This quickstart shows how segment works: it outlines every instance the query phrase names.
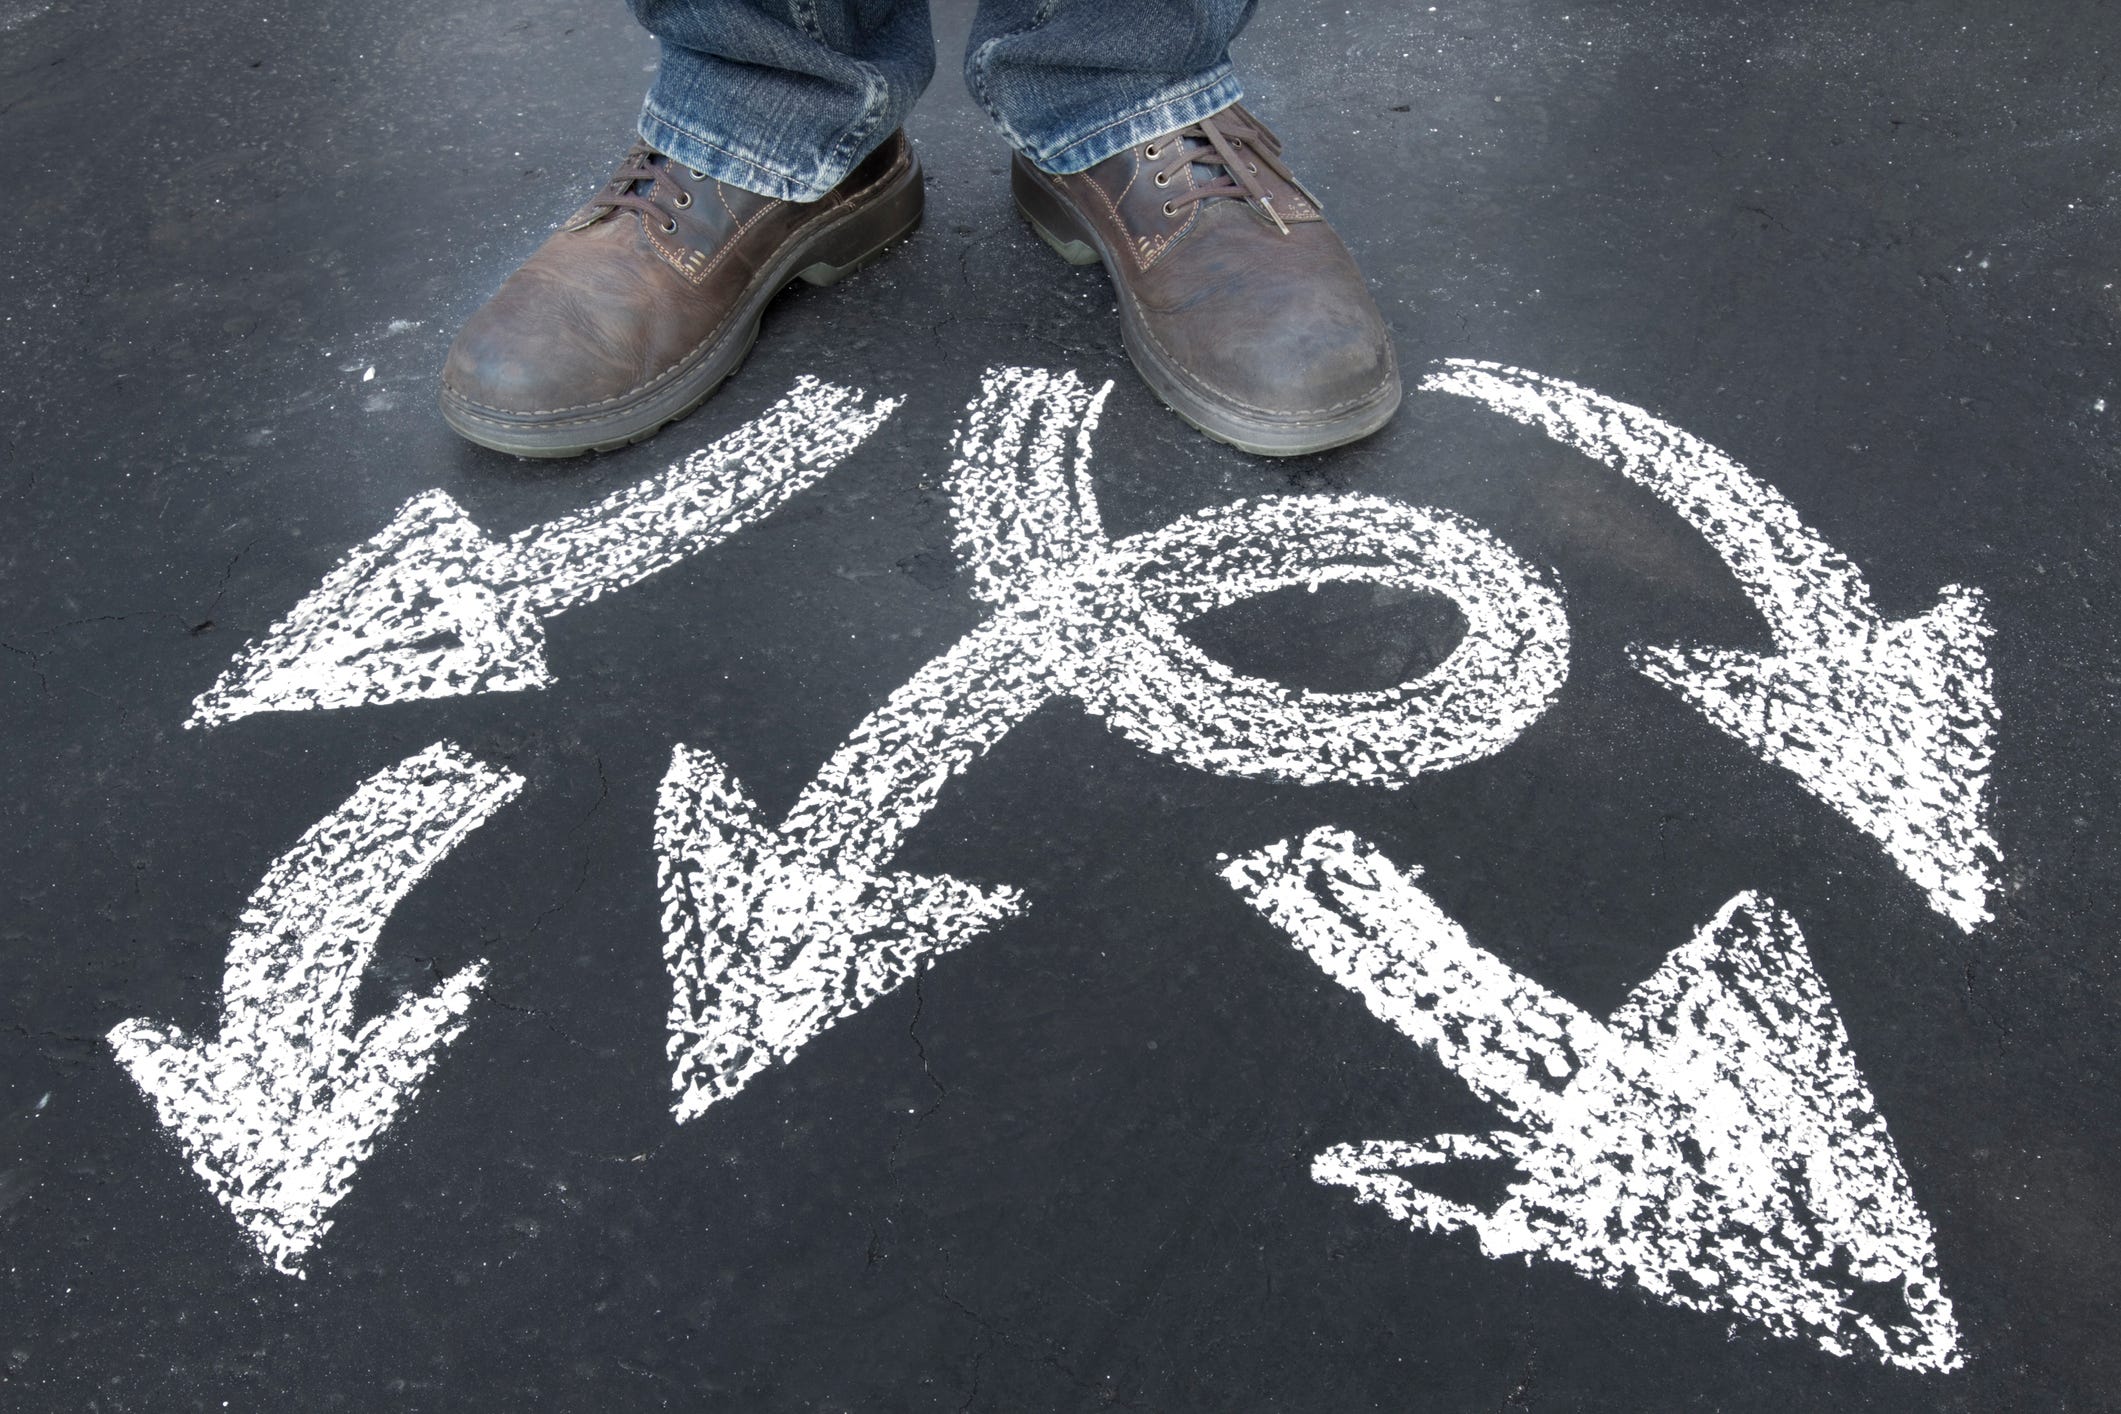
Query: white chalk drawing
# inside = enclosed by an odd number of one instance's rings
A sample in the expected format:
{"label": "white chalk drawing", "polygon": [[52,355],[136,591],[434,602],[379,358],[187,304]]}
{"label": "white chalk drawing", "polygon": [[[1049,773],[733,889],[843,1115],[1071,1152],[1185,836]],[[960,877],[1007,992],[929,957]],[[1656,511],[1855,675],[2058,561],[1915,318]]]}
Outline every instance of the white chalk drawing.
{"label": "white chalk drawing", "polygon": [[278,1270],[299,1277],[303,1258],[331,1225],[325,1215],[344,1195],[383,1131],[419,1090],[442,1049],[462,1033],[467,1008],[485,978],[483,960],[453,973],[432,993],[405,997],[386,1013],[355,1027],[355,996],[384,924],[406,892],[524,785],[519,776],[478,762],[450,743],[439,743],[365,780],[350,798],[272,865],[246,905],[225,964],[219,1038],[202,1042],[167,1024],[134,1018],[112,1028],[108,1042],[215,1195]]}
{"label": "white chalk drawing", "polygon": [[[836,750],[776,830],[712,753],[680,745],[662,787],[656,833],[673,999],[669,1043],[678,1120],[687,1120],[1022,906],[1014,890],[884,872],[906,834],[934,805],[943,785],[1049,700],[1067,696],[1146,749],[1213,772],[1299,781],[1402,786],[1416,775],[1492,755],[1520,735],[1557,696],[1567,672],[1569,631],[1559,592],[1489,533],[1451,514],[1358,495],[1238,502],[1113,542],[1105,536],[1088,473],[1102,399],[1071,373],[997,368],[967,410],[950,476],[958,539],[991,617],[893,693]],[[1430,674],[1381,692],[1304,692],[1237,673],[1205,654],[1179,631],[1195,615],[1263,593],[1331,582],[1366,582],[1449,596],[1465,616],[1464,637]]]}
{"label": "white chalk drawing", "polygon": [[[1328,827],[1230,862],[1223,876],[1330,976],[1359,995],[1375,1015],[1431,1051],[1512,1123],[1491,1133],[1339,1145],[1316,1156],[1313,1176],[1430,1233],[1472,1232],[1488,1257],[1547,1257],[1613,1288],[1630,1282],[1660,1300],[1702,1311],[1738,1315],[1841,1356],[1864,1354],[1909,1370],[1946,1371],[1961,1364],[1957,1327],[1937,1274],[1933,1235],[1795,922],[1763,897],[1741,893],[1602,1023],[1480,949],[1414,882],[1419,870],[1399,868],[1358,837]],[[1471,1159],[1511,1163],[1519,1174],[1491,1213],[1426,1192],[1407,1177],[1423,1167]]]}
{"label": "white chalk drawing", "polygon": [[1806,526],[1784,498],[1718,449],[1644,411],[1568,382],[1492,363],[1447,359],[1421,385],[1473,399],[1611,466],[1673,507],[1711,544],[1766,619],[1777,651],[1765,654],[1722,648],[1637,648],[1637,669],[1678,693],[1718,727],[1759,756],[1792,772],[1807,789],[1877,840],[1938,910],[1968,933],[1989,918],[2001,851],[1986,825],[1985,795],[1997,714],[1985,645],[1990,633],[1981,592],[1957,584],[1943,589],[1938,606],[1910,619],[1885,621],[1859,569]]}
{"label": "white chalk drawing", "polygon": [[198,698],[187,726],[215,726],[256,712],[310,710],[538,688],[550,685],[542,621],[670,567],[722,541],[813,485],[872,435],[901,403],[805,377],[760,417],[670,468],[582,510],[495,543],[439,488],[411,498],[381,533],[349,554],[292,612],[240,652],[212,688]]}

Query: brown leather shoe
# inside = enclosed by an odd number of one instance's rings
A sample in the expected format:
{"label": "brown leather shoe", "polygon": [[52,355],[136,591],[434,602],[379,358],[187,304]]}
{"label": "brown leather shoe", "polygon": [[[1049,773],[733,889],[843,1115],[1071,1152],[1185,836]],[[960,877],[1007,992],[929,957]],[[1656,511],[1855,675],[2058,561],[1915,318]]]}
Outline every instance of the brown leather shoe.
{"label": "brown leather shoe", "polygon": [[1017,155],[1011,181],[1019,209],[1045,241],[1072,264],[1102,261],[1118,289],[1125,348],[1150,387],[1182,417],[1207,434],[1259,455],[1292,455],[1318,451],[1366,437],[1391,418],[1401,399],[1401,384],[1387,329],[1359,270],[1311,196],[1281,160],[1279,139],[1239,105],[1120,153],[1077,175],[1052,175]]}
{"label": "brown leather shoe", "polygon": [[501,285],[458,333],[442,374],[441,411],[451,427],[477,444],[522,456],[561,457],[626,445],[693,411],[738,367],[757,335],[763,308],[795,279],[826,286],[863,267],[920,224],[924,191],[918,161],[903,133],[896,133],[824,198],[805,204],[764,197],[721,183],[636,143],[605,186]]}

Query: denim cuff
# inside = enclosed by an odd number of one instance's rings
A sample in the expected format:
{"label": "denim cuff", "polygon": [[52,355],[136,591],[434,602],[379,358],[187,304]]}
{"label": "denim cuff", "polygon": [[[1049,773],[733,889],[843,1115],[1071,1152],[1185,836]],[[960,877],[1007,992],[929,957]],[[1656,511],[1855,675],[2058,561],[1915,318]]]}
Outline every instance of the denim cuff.
{"label": "denim cuff", "polygon": [[1082,172],[1115,154],[1154,137],[1208,117],[1240,101],[1243,92],[1230,64],[1225,62],[1159,91],[1119,116],[1101,121],[1082,132],[1063,132],[1051,140],[1023,147],[1024,155],[1041,169],[1058,175]]}
{"label": "denim cuff", "polygon": [[650,91],[637,124],[640,137],[655,150],[719,181],[760,195],[795,202],[812,202],[825,196],[889,136],[896,124],[883,121],[892,114],[885,82],[873,74],[863,74],[865,91],[858,119],[826,142],[822,151],[801,146],[790,132],[774,151],[763,150],[731,134],[705,131],[697,116],[682,125],[659,100],[659,90]]}

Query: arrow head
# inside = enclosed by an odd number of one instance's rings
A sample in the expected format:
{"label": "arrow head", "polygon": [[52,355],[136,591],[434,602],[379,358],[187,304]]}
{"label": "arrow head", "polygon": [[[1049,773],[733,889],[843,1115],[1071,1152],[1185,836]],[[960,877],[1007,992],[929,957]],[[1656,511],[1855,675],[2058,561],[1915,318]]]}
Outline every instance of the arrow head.
{"label": "arrow head", "polygon": [[[1487,1256],[1541,1255],[1615,1288],[1628,1282],[1671,1304],[1744,1317],[1842,1356],[1865,1351],[1905,1369],[1948,1370],[1960,1363],[1952,1309],[1939,1284],[1932,1234],[1794,920],[1755,895],[1739,895],[1602,1024],[1580,1014],[1472,943],[1404,871],[1346,832],[1323,830],[1237,861],[1231,882],[1375,1013],[1424,1046],[1515,1121],[1494,1133],[1335,1146],[1315,1158],[1313,1176],[1428,1232],[1473,1231]],[[1491,1212],[1447,1199],[1417,1185],[1412,1170],[1465,1161],[1509,1162],[1519,1175]]]}
{"label": "arrow head", "polygon": [[484,980],[483,962],[461,969],[432,994],[403,998],[390,1012],[355,1027],[355,993],[385,922],[402,897],[466,836],[523,787],[522,778],[478,762],[449,742],[438,743],[372,776],[272,865],[246,907],[223,973],[221,1031],[211,1043],[143,1018],[123,1022],[108,1034],[109,1043],[218,1200],[230,1209],[274,1267],[297,1276],[302,1258],[329,1226],[323,1215],[342,1198],[381,1133],[417,1092],[443,1049],[461,1033],[469,1002]]}
{"label": "arrow head", "polygon": [[307,1038],[310,1045],[334,1045],[326,1086],[291,1085],[288,1068],[256,1040],[202,1042],[173,1027],[137,1019],[120,1023],[107,1037],[120,1062],[154,1105],[161,1123],[174,1132],[193,1166],[277,1270],[299,1277],[305,1255],[331,1226],[324,1214],[344,1197],[358,1170],[396,1114],[415,1097],[441,1051],[461,1034],[470,1002],[485,979],[483,962],[454,973],[435,993],[405,998],[390,1012],[364,1025],[349,1043],[332,1038]]}
{"label": "arrow head", "polygon": [[[1756,894],[1740,894],[1633,993],[1611,1019],[1633,1090],[1674,1120],[1663,1144],[1694,1172],[1668,1164],[1663,1182],[1674,1212],[1692,1203],[1687,1269],[1752,1301],[1772,1327],[1808,1331],[1831,1353],[1847,1355],[1869,1346],[1891,1365],[1941,1371],[1959,1365],[1956,1324],[1938,1278],[1933,1238],[1872,1093],[1857,1066],[1848,1035],[1792,917]],[[1753,1254],[1742,1264],[1722,1254],[1732,1225],[1752,1235]],[[1584,1111],[1621,1119],[1630,1105],[1590,1099]]]}
{"label": "arrow head", "polygon": [[678,1121],[693,1119],[836,1023],[897,988],[935,958],[962,946],[1022,908],[1014,889],[982,889],[949,877],[876,872],[836,863],[820,847],[769,829],[741,784],[708,752],[679,745],[661,788],[656,830],[666,958],[674,985],[669,1044]]}
{"label": "arrow head", "polygon": [[1767,760],[1792,772],[1807,789],[1878,840],[1936,908],[1967,932],[1989,919],[1999,846],[1985,826],[1985,796],[1996,710],[1985,646],[1990,632],[1980,591],[1952,585],[1936,608],[1912,619],[1870,626],[1792,651],[1764,655],[1724,649],[1643,648],[1634,653],[1637,670],[1681,695],[1714,724]]}
{"label": "arrow head", "polygon": [[198,697],[187,726],[215,726],[255,712],[343,707],[543,687],[549,683],[542,625],[520,594],[494,583],[493,570],[504,555],[446,493],[435,489],[411,498],[383,531],[348,554],[294,610],[241,652],[210,690]]}

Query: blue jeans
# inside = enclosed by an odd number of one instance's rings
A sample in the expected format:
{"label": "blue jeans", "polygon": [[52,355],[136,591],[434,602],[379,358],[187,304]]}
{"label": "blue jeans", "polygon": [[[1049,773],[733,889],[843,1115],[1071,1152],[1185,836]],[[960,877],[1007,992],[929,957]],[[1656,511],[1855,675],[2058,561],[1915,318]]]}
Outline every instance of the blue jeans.
{"label": "blue jeans", "polygon": [[[640,118],[640,134],[653,148],[717,179],[765,195],[798,201],[817,200],[898,128],[935,71],[935,50],[926,0],[628,0],[637,19],[661,44],[661,64]],[[1257,0],[981,0],[964,62],[967,85],[1013,146],[1047,171],[1075,173],[1148,138],[1215,113],[1241,98],[1226,52]]]}

